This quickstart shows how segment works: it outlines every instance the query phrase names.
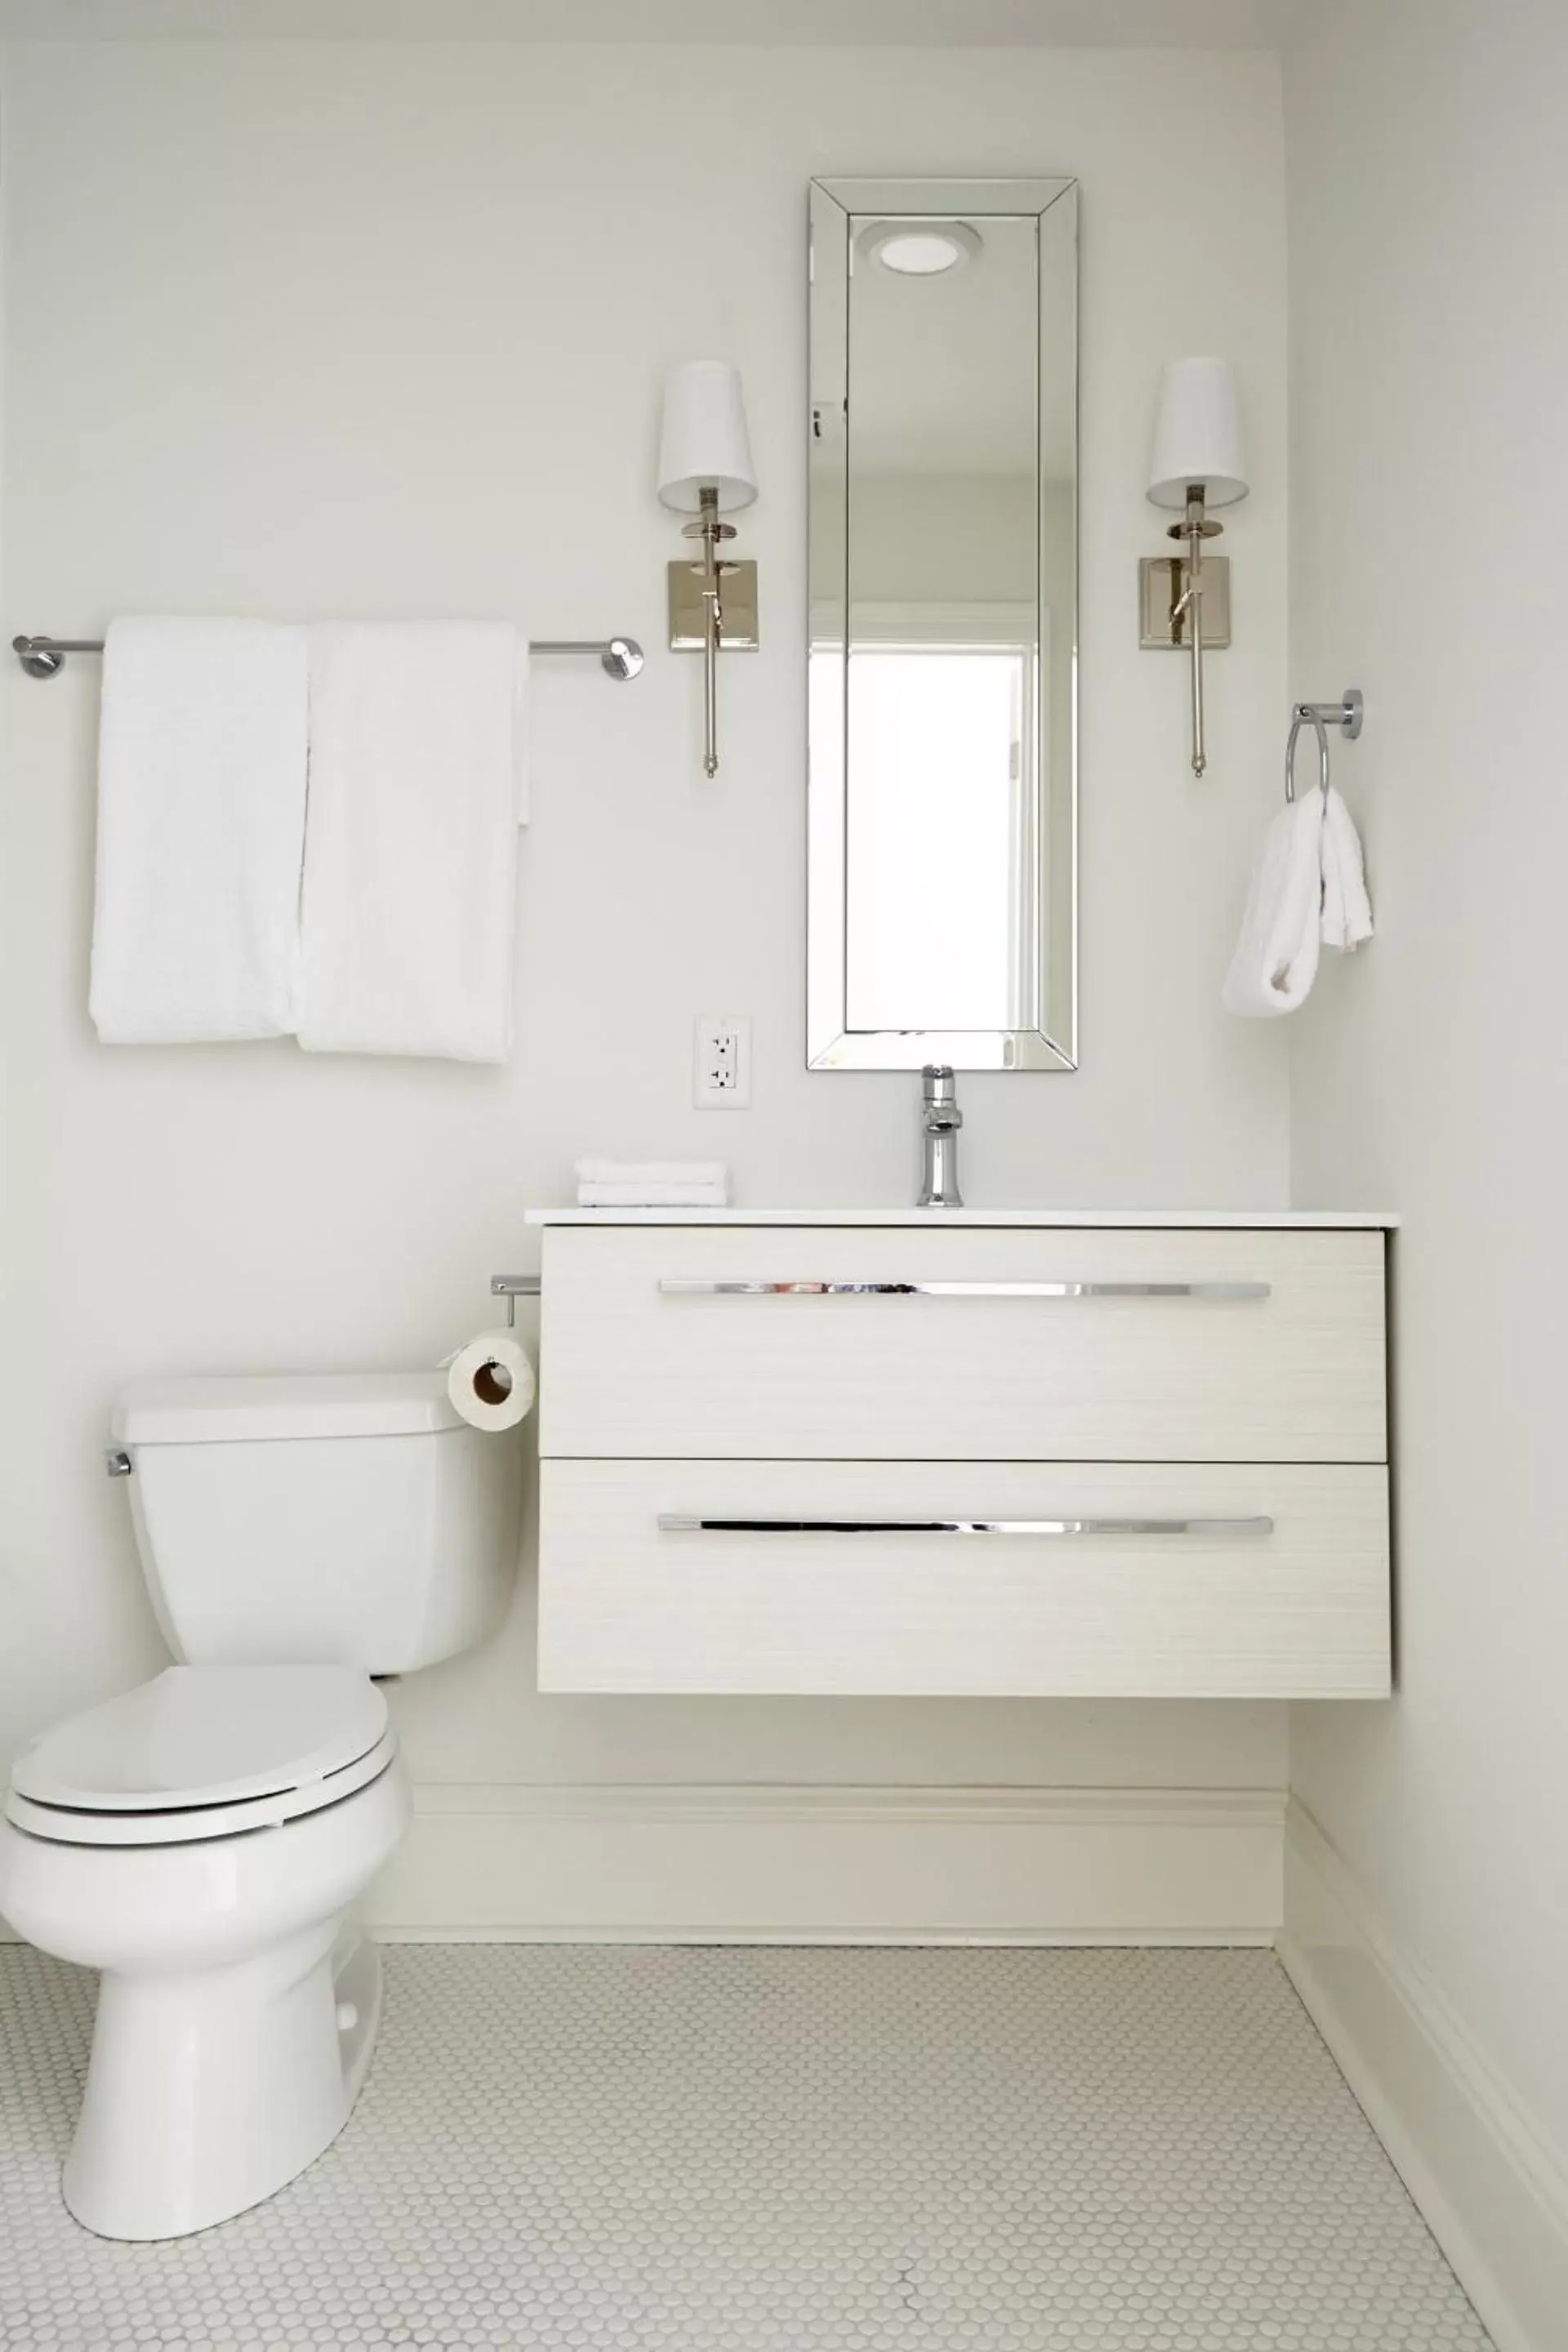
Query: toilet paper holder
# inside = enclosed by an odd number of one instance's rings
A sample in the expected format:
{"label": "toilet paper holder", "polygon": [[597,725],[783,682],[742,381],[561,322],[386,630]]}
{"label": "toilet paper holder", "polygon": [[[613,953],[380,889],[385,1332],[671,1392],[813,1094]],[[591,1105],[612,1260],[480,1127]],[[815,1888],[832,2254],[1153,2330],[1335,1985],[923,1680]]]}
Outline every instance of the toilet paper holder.
{"label": "toilet paper holder", "polygon": [[518,1297],[536,1297],[540,1295],[542,1276],[536,1274],[492,1275],[489,1286],[491,1297],[506,1298],[508,1328],[515,1328],[515,1305]]}

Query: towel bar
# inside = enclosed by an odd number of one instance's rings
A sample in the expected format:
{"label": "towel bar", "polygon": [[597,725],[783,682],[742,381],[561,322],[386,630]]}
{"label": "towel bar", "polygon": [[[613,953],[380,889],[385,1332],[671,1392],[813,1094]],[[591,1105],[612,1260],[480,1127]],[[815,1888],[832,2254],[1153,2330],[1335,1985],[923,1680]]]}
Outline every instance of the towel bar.
{"label": "towel bar", "polygon": [[[595,655],[608,676],[621,683],[636,677],[644,667],[645,657],[640,645],[629,636],[616,635],[602,640],[530,640],[529,650],[531,656]],[[11,646],[23,669],[30,677],[44,678],[58,676],[69,654],[102,654],[104,640],[59,640],[47,635],[15,636]]]}

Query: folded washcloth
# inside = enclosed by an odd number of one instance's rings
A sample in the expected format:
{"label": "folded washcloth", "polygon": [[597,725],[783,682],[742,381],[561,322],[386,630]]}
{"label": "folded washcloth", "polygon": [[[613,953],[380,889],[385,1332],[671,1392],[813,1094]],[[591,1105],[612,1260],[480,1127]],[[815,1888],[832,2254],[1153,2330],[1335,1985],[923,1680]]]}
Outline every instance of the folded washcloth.
{"label": "folded washcloth", "polygon": [[503,1061],[510,1050],[513,983],[519,698],[526,655],[516,632],[505,624],[326,625],[310,630],[310,774],[302,910],[303,997],[299,1036],[306,1049]]}
{"label": "folded washcloth", "polygon": [[97,866],[89,1006],[100,1039],[116,1045],[260,1039],[292,1033],[298,1023],[299,900],[307,779],[307,642],[304,629],[241,620],[134,619],[113,622],[106,635],[100,738]]}
{"label": "folded washcloth", "polygon": [[700,1186],[641,1182],[623,1185],[580,1183],[577,1192],[578,1205],[591,1208],[728,1206],[727,1185]]}
{"label": "folded washcloth", "polygon": [[729,1191],[727,1164],[719,1161],[623,1163],[585,1158],[575,1164],[580,1206],[726,1206]]}
{"label": "folded washcloth", "polygon": [[1326,800],[1319,788],[1310,790],[1279,814],[1269,826],[1251,879],[1240,937],[1222,991],[1224,1008],[1243,1017],[1271,1017],[1293,1012],[1304,1002],[1316,978],[1321,943],[1347,950],[1373,934],[1373,920],[1364,884],[1360,840],[1342,798],[1331,787]]}

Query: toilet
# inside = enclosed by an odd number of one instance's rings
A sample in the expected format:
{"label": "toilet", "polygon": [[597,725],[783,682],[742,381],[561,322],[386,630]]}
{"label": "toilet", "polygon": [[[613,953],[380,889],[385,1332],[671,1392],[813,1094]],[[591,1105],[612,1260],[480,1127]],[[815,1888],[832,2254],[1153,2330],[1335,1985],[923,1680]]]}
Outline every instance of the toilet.
{"label": "toilet", "polygon": [[232,2217],[278,2190],[330,2146],[351,2113],[369,2064],[382,2005],[379,1953],[351,1922],[352,1907],[397,1844],[409,1817],[409,1794],[378,1677],[403,1675],[481,1642],[503,1615],[516,1575],[521,1476],[519,1433],[481,1434],[458,1417],[440,1372],[339,1376],[222,1377],[132,1385],[114,1409],[110,1469],[125,1479],[140,1559],[159,1624],[178,1663],[129,1692],[47,1729],[16,1759],[0,1827],[0,1914],[40,1949],[101,1971],[90,2063],[61,2189],[72,2215],[101,2237],[128,2240],[176,2238]]}

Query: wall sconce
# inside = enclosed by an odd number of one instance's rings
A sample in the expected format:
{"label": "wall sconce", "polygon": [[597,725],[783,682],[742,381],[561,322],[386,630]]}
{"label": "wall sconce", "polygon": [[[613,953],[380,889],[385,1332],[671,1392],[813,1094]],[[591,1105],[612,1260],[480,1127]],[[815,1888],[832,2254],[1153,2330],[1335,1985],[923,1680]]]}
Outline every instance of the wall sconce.
{"label": "wall sconce", "polygon": [[1191,651],[1192,768],[1195,776],[1205,771],[1203,651],[1230,645],[1230,566],[1224,557],[1203,561],[1203,542],[1223,530],[1207,510],[1237,502],[1248,495],[1239,405],[1231,363],[1216,358],[1188,358],[1170,362],[1163,370],[1147,496],[1159,508],[1184,509],[1182,520],[1169,526],[1168,537],[1187,542],[1187,554],[1142,559],[1140,568],[1142,644],[1144,648]]}
{"label": "wall sconce", "polygon": [[733,526],[720,520],[721,509],[742,509],[758,496],[738,370],[721,361],[689,361],[672,367],[666,380],[658,492],[666,507],[697,515],[682,535],[702,542],[700,562],[677,561],[668,565],[670,648],[702,652],[704,658],[704,770],[709,778],[717,773],[717,658],[721,650],[752,650],[759,644],[756,562],[721,560],[721,545],[736,535]]}

